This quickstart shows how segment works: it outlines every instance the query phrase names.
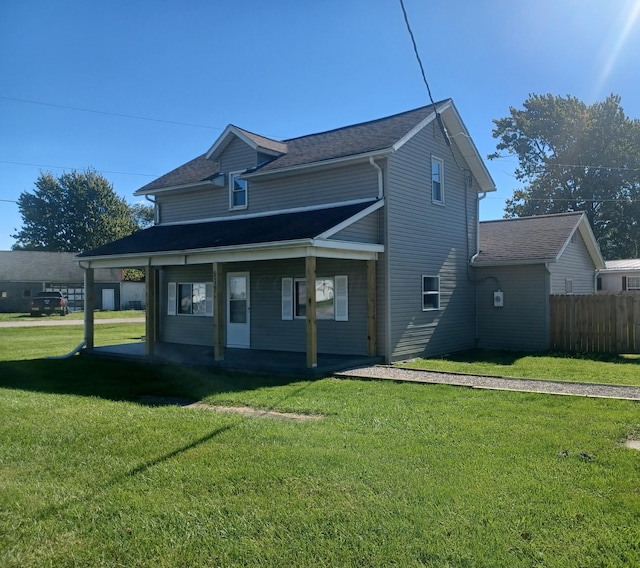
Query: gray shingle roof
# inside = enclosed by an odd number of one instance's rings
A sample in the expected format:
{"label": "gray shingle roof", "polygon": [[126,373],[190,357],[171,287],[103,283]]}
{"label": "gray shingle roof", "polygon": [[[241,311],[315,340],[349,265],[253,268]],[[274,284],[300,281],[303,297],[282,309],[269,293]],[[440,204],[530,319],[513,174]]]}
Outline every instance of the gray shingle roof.
{"label": "gray shingle roof", "polygon": [[490,221],[484,221],[480,223],[480,252],[474,264],[479,265],[488,265],[506,263],[529,263],[554,261],[563,250],[568,240],[577,228],[584,214],[580,211],[562,214],[539,216]]}
{"label": "gray shingle roof", "polygon": [[144,193],[152,190],[170,187],[176,187],[209,180],[219,172],[219,165],[216,161],[207,160],[204,154],[203,154],[142,187],[137,191]]}
{"label": "gray shingle roof", "polygon": [[354,204],[313,210],[236,219],[232,218],[224,220],[174,225],[157,225],[141,231],[93,250],[81,253],[78,258],[104,256],[137,255],[176,251],[193,251],[262,243],[273,243],[314,238],[371,206],[372,202]]}
{"label": "gray shingle roof", "polygon": [[[433,104],[380,119],[323,132],[280,141],[273,140],[235,127],[259,146],[282,154],[256,169],[256,173],[268,172],[335,159],[389,149],[406,135],[433,112]],[[206,159],[205,153],[137,190],[138,194],[148,193],[152,190],[171,188],[197,183],[209,179],[219,171],[217,162]],[[439,107],[451,100],[448,99],[435,104]]]}

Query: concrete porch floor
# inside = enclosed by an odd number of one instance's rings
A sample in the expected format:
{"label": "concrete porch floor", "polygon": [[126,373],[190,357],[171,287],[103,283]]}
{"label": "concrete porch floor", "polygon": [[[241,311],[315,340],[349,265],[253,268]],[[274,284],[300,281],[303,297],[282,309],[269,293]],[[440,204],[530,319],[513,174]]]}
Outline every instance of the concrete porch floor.
{"label": "concrete porch floor", "polygon": [[213,347],[165,343],[156,343],[154,356],[145,356],[145,343],[135,343],[95,347],[91,350],[83,349],[79,354],[84,356],[113,359],[171,363],[179,365],[202,366],[242,372],[253,372],[288,375],[323,376],[350,369],[383,363],[383,357],[369,357],[358,355],[318,354],[318,365],[314,368],[306,368],[306,354],[297,352],[225,348],[225,360],[215,361]]}

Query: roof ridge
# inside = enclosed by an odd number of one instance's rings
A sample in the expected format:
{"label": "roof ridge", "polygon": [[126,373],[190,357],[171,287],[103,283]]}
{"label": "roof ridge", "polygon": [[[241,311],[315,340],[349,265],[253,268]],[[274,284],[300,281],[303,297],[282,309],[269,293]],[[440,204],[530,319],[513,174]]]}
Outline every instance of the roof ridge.
{"label": "roof ridge", "polygon": [[572,212],[568,212],[548,214],[536,215],[531,215],[523,217],[516,217],[479,221],[484,224],[493,223],[510,222],[537,219],[547,219],[551,217],[576,216],[586,214],[582,211],[574,211]]}
{"label": "roof ridge", "polygon": [[410,114],[415,112],[422,111],[430,107],[439,106],[451,100],[450,97],[437,102],[394,114],[370,120],[352,124],[339,127],[323,131],[307,134],[285,139],[281,142],[287,143],[306,138],[323,135],[362,126],[370,125],[393,119]]}

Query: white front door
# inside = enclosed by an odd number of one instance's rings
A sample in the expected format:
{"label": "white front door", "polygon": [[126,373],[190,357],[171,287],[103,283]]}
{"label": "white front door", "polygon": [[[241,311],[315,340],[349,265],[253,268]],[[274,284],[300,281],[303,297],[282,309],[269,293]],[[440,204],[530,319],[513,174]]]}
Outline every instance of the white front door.
{"label": "white front door", "polygon": [[114,289],[106,288],[102,290],[102,311],[113,311],[115,308],[115,293]]}
{"label": "white front door", "polygon": [[244,348],[250,348],[250,297],[249,272],[241,273],[227,273],[227,331],[226,335],[227,339],[227,347]]}

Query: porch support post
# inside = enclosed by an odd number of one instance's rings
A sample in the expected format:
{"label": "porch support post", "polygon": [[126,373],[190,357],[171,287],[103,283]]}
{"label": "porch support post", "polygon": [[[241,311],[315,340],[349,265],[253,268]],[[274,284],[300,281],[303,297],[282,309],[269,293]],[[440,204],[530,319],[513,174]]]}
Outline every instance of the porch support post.
{"label": "porch support post", "polygon": [[145,271],[146,300],[145,304],[146,312],[146,327],[145,356],[153,355],[155,350],[157,322],[158,305],[157,284],[157,270],[148,264]]}
{"label": "porch support post", "polygon": [[94,349],[94,269],[89,267],[84,269],[84,338],[86,349]]}
{"label": "porch support post", "polygon": [[224,328],[223,324],[224,320],[224,289],[223,285],[224,279],[223,268],[221,263],[215,262],[212,264],[213,276],[213,307],[214,361],[220,361],[224,359]]}
{"label": "porch support post", "polygon": [[306,307],[306,352],[307,368],[317,368],[317,330],[315,285],[316,277],[316,256],[307,256],[305,264],[306,270],[306,290],[307,294]]}
{"label": "porch support post", "polygon": [[368,347],[368,353],[369,357],[374,357],[377,353],[377,343],[376,338],[377,334],[376,315],[377,308],[376,291],[376,260],[367,260],[367,325]]}

